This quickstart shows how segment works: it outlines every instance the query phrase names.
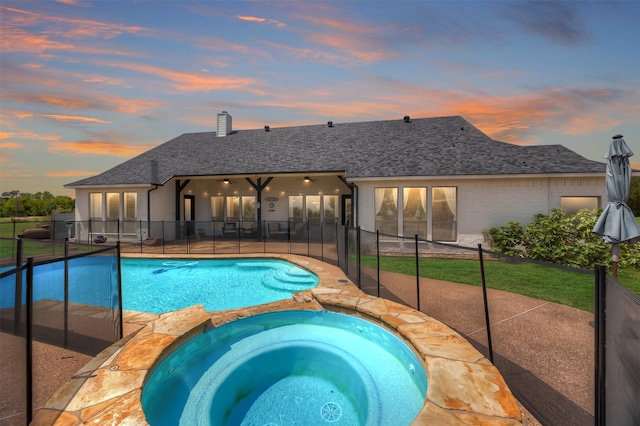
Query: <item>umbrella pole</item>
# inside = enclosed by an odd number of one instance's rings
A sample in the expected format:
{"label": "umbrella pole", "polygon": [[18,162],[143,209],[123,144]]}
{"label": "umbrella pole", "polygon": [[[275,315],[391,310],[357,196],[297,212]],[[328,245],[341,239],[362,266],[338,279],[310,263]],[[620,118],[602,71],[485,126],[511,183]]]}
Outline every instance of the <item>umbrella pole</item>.
{"label": "umbrella pole", "polygon": [[612,252],[612,258],[613,262],[612,267],[613,278],[617,280],[618,264],[620,252],[620,244],[618,243],[614,243],[611,250]]}

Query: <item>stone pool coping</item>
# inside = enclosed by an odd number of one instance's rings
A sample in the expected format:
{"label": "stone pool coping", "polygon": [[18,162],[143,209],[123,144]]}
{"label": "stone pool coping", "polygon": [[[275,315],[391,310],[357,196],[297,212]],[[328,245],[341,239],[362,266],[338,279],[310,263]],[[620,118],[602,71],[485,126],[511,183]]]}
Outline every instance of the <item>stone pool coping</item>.
{"label": "stone pool coping", "polygon": [[[338,267],[308,257],[285,254],[188,255],[175,256],[182,258],[271,258],[285,260],[314,272],[320,278],[316,288],[296,293],[292,299],[246,308],[217,312],[207,312],[199,305],[159,315],[131,312],[125,312],[124,318],[127,328],[136,330],[106,349],[77,372],[69,382],[55,393],[43,409],[39,410],[32,423],[36,425],[71,425],[88,424],[111,425],[143,425],[147,423],[141,404],[142,389],[148,376],[155,366],[178,345],[196,335],[236,319],[267,312],[287,310],[326,310],[355,315],[383,326],[405,340],[423,362],[427,374],[428,386],[425,404],[411,425],[522,425],[520,410],[511,392],[496,367],[454,330],[425,314],[395,302],[365,294],[350,281]],[[169,255],[126,255],[122,257],[166,257]]]}

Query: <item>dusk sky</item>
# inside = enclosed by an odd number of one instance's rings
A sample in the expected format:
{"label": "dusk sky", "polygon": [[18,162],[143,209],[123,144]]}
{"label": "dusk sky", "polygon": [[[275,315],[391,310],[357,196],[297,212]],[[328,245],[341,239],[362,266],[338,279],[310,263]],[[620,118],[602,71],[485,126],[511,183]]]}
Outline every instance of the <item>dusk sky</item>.
{"label": "dusk sky", "polygon": [[589,159],[601,161],[613,134],[623,134],[634,155],[633,166],[640,169],[640,1],[318,1],[76,1],[3,1],[0,5],[0,191],[34,192],[47,190],[55,195],[74,195],[62,185],[100,173],[183,133],[215,131],[216,114],[224,110],[232,116],[234,130],[314,124],[400,119],[405,115],[418,118],[460,115],[496,140],[522,145],[561,144]]}

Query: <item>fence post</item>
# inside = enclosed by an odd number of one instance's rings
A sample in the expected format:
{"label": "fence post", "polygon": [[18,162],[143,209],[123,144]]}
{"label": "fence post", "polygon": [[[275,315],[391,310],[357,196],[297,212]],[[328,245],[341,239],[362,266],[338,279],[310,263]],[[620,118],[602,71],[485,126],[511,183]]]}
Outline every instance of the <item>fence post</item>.
{"label": "fence post", "polygon": [[[14,246],[16,238],[16,222],[15,218],[12,218],[13,229],[12,236],[12,257],[13,255],[15,246]],[[17,257],[17,252],[16,255]],[[16,249],[17,251],[17,248]]]}
{"label": "fence post", "polygon": [[416,268],[415,266],[416,272],[416,283],[417,305],[417,310],[420,311],[420,284],[419,261],[418,239],[418,235],[416,234],[415,234],[415,256]]}
{"label": "fence post", "polygon": [[186,248],[187,254],[190,254],[190,222],[185,221],[184,224],[184,229],[186,232],[187,246]]}
{"label": "fence post", "polygon": [[[14,324],[14,334],[18,335],[20,329],[22,305],[22,291],[23,285],[22,276],[22,272],[16,274],[15,278],[16,282],[15,285]],[[16,254],[16,268],[22,266],[23,246],[23,240],[21,236],[18,239]]]}
{"label": "fence post", "polygon": [[595,368],[594,383],[595,388],[594,423],[597,426],[604,426],[606,423],[606,365],[605,361],[606,339],[606,266],[596,263],[594,277],[595,275],[594,292],[595,305],[594,328],[595,332],[594,351]]}
{"label": "fence post", "polygon": [[165,235],[164,220],[161,221],[162,235],[162,252],[164,255],[165,251]]}
{"label": "fence post", "polygon": [[493,356],[491,329],[487,296],[485,275],[483,259],[483,252],[481,244],[478,244],[479,257],[483,298],[485,317],[487,332],[489,359],[492,364],[494,363]]}
{"label": "fence post", "polygon": [[361,229],[359,225],[358,225],[356,229],[356,248],[357,268],[358,288],[362,289],[362,283],[361,285],[362,280],[361,271]]}
{"label": "fence post", "polygon": [[26,332],[26,388],[26,416],[27,424],[31,424],[32,418],[33,390],[32,376],[33,360],[32,328],[33,326],[33,271],[34,266],[33,257],[27,258],[26,283],[26,313],[27,317]]}
{"label": "fence post", "polygon": [[321,251],[321,261],[324,261],[324,222],[319,222],[320,227],[321,245],[320,243]]}
{"label": "fence post", "polygon": [[[344,232],[344,257],[345,257],[344,261],[345,269],[344,269],[347,276],[349,275],[349,227],[347,226],[343,226]],[[338,246],[337,242],[338,236],[337,229],[336,230],[336,246]],[[339,263],[339,258],[338,261]],[[336,226],[337,227],[337,223]]]}
{"label": "fence post", "polygon": [[68,345],[68,341],[69,303],[69,276],[68,253],[68,238],[65,238],[64,251],[64,263],[63,261],[64,269],[64,297],[63,301],[64,307],[64,327],[63,346],[65,349]]}
{"label": "fence post", "polygon": [[380,257],[379,236],[379,230],[376,230],[376,250],[377,270],[377,297],[380,297]]}
{"label": "fence post", "polygon": [[116,244],[116,250],[117,272],[118,299],[119,321],[119,339],[117,340],[124,338],[123,319],[123,305],[122,290],[121,267],[121,261],[120,263],[121,255],[121,249],[120,240]]}

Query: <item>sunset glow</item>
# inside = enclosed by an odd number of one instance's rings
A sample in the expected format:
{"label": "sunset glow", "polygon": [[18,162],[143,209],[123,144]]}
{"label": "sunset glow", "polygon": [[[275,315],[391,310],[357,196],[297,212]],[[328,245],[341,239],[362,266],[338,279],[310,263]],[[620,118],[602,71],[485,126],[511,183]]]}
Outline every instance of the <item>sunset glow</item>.
{"label": "sunset glow", "polygon": [[214,131],[216,114],[224,110],[232,115],[234,129],[348,122],[461,115],[494,139],[519,145],[560,144],[589,159],[600,161],[613,135],[622,134],[635,155],[630,161],[640,170],[640,52],[637,33],[640,22],[640,2],[433,2],[421,1],[183,2],[55,1],[6,0],[0,7],[0,143],[1,189],[72,195],[63,184],[99,173],[183,133]]}

